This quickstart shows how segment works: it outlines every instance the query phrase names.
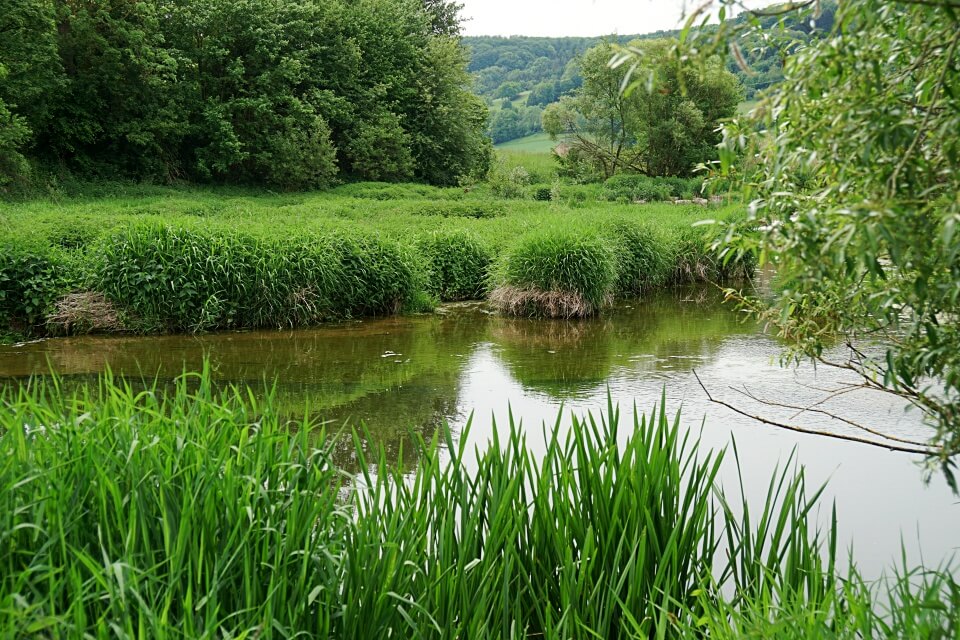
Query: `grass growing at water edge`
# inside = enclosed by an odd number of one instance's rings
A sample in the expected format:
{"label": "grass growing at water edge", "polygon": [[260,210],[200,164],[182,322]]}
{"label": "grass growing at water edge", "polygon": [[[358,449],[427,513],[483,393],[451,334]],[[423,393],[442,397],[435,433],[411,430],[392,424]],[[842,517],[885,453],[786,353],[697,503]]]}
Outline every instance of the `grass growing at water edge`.
{"label": "grass growing at water edge", "polygon": [[[838,577],[832,533],[818,531],[809,520],[819,494],[807,496],[802,475],[778,474],[756,520],[741,519],[718,491],[716,476],[723,457],[702,451],[694,437],[660,408],[626,425],[613,405],[602,418],[575,419],[566,431],[559,416],[542,457],[530,454],[521,428],[511,422],[483,451],[470,452],[447,431],[430,440],[410,438],[419,460],[415,469],[393,468],[382,453],[368,458],[360,434],[338,444],[307,417],[291,425],[279,416],[269,397],[259,403],[246,389],[215,393],[207,373],[182,380],[175,393],[137,392],[108,376],[95,388],[65,395],[56,379],[4,390],[0,422],[0,627],[5,635],[280,638],[305,633],[314,637],[528,638],[721,636],[773,629],[784,633],[854,637],[949,634],[958,628],[958,587],[947,573],[930,574],[919,587],[904,579],[881,592],[897,610],[892,619],[876,606],[877,590],[855,576]],[[358,478],[346,476],[332,464],[332,447],[353,446],[365,472]]]}

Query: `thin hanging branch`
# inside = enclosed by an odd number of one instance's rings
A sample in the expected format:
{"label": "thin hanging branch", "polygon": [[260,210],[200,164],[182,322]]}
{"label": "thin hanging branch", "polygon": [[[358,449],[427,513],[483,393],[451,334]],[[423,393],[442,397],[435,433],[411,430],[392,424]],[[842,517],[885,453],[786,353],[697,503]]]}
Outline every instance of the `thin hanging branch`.
{"label": "thin hanging branch", "polygon": [[900,445],[889,442],[881,442],[866,438],[803,427],[774,421],[757,415],[751,414],[727,402],[713,397],[700,378],[697,372],[693,370],[695,378],[709,401],[727,408],[738,414],[764,424],[790,431],[863,444],[896,452],[929,456],[937,456],[937,451],[928,447],[917,447]]}
{"label": "thin hanging branch", "polygon": [[[733,389],[737,392],[754,401],[768,406],[796,410],[795,417],[803,413],[816,413],[846,424],[852,427],[878,437],[903,444],[919,447],[926,447],[925,443],[902,438],[881,432],[823,409],[817,407],[823,400],[807,407],[777,402],[761,398],[747,390]],[[859,389],[868,389],[865,386]],[[852,390],[848,388],[845,392]]]}

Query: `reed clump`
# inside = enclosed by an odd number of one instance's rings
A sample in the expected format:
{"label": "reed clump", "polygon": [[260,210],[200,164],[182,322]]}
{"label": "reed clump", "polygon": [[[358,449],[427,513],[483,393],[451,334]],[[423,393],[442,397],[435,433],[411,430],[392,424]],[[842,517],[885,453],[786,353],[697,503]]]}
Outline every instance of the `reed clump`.
{"label": "reed clump", "polygon": [[617,277],[616,286],[619,296],[639,296],[661,287],[668,281],[673,266],[675,249],[671,238],[649,226],[641,223],[621,219],[612,221],[606,226],[605,231],[615,249],[617,260]]}
{"label": "reed clump", "polygon": [[573,318],[593,315],[612,302],[616,275],[615,256],[599,238],[571,233],[548,233],[529,237],[520,243],[505,259],[498,274],[502,282],[490,295],[491,302],[504,313],[516,315]]}
{"label": "reed clump", "polygon": [[[415,468],[390,465],[382,449],[371,456],[359,432],[338,445],[309,415],[292,424],[279,417],[269,396],[260,402],[248,389],[214,391],[207,372],[184,377],[173,392],[138,391],[106,375],[98,385],[67,394],[56,379],[4,390],[0,423],[0,635],[18,637],[284,638],[294,636],[353,638],[615,638],[732,637],[741,632],[844,637],[947,637],[957,626],[960,588],[947,572],[914,573],[886,590],[837,571],[835,523],[823,531],[811,521],[820,493],[807,494],[802,474],[777,473],[760,509],[727,498],[716,481],[723,456],[701,450],[696,439],[660,408],[627,423],[611,405],[602,416],[552,424],[542,455],[532,455],[517,424],[493,429],[490,445],[472,452],[445,431],[428,441],[411,436]],[[354,448],[361,475],[348,477],[332,463],[335,446]],[[875,604],[882,595],[891,604],[892,617]]]}
{"label": "reed clump", "polygon": [[413,258],[396,243],[372,237],[337,235],[290,238],[259,238],[235,232],[148,224],[129,228],[107,239],[100,248],[96,288],[137,316],[142,331],[198,332],[212,329],[301,326],[344,317],[393,314],[414,303],[418,285]]}

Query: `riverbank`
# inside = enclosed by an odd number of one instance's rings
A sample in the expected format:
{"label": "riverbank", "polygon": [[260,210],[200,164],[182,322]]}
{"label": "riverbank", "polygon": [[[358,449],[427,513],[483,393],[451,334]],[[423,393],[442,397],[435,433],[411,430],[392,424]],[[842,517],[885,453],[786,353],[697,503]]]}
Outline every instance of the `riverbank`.
{"label": "riverbank", "polygon": [[132,193],[21,203],[5,207],[0,232],[0,318],[7,329],[27,336],[102,332],[172,333],[244,328],[307,326],[330,320],[427,310],[440,301],[490,299],[505,313],[572,317],[597,314],[615,298],[641,295],[654,289],[692,281],[717,281],[751,272],[750,261],[724,261],[712,247],[711,226],[692,226],[701,219],[728,219],[740,215],[742,206],[712,205],[582,203],[573,198],[542,202],[502,199],[470,190],[367,183],[349,185],[323,193],[286,195],[256,194],[241,191],[141,188]]}
{"label": "riverbank", "polygon": [[[347,436],[334,441],[307,415],[291,425],[276,412],[269,396],[254,403],[246,389],[216,393],[206,371],[192,375],[173,393],[139,393],[108,377],[74,396],[52,381],[4,390],[0,430],[0,603],[0,626],[12,636],[118,633],[156,637],[285,637],[298,632],[318,637],[721,637],[953,637],[960,623],[958,587],[948,572],[905,570],[891,582],[867,583],[839,558],[835,530],[842,511],[825,530],[814,525],[819,492],[804,485],[803,475],[775,474],[765,500],[742,506],[739,487],[719,487],[718,468],[736,462],[701,448],[662,407],[646,416],[620,420],[617,408],[554,432],[539,455],[529,452],[522,430],[511,422],[504,438],[474,452],[467,448],[469,430],[407,441],[416,458],[414,469],[394,466]],[[353,448],[360,473],[345,475],[333,462],[335,448]]]}

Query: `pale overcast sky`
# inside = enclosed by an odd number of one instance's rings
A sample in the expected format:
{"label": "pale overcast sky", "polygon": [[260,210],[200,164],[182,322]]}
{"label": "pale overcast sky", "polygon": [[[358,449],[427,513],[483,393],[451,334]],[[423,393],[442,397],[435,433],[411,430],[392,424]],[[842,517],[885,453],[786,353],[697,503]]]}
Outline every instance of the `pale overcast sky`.
{"label": "pale overcast sky", "polygon": [[[640,34],[679,27],[685,3],[688,11],[702,3],[698,0],[691,1],[677,0],[459,0],[465,5],[461,15],[467,19],[463,24],[465,35],[592,36],[615,34]],[[771,0],[759,4],[770,4]]]}

